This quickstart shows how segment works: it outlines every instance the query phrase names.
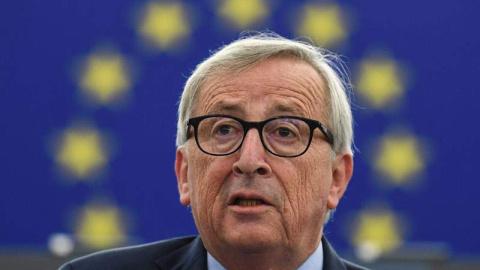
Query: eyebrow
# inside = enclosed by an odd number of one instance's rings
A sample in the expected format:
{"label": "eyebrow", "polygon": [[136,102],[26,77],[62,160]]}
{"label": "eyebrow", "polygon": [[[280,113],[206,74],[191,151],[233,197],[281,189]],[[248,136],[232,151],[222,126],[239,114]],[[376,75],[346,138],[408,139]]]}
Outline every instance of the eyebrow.
{"label": "eyebrow", "polygon": [[[218,102],[212,109],[208,111],[208,114],[230,114],[234,115],[237,114],[241,115],[245,114],[245,108],[239,104],[235,104],[223,101]],[[291,114],[300,116],[304,116],[304,112],[296,107],[285,104],[277,104],[273,106],[273,111],[280,114]]]}
{"label": "eyebrow", "polygon": [[241,105],[237,104],[228,103],[224,101],[222,101],[220,102],[207,113],[209,114],[213,114],[232,113],[241,113],[245,111],[243,107]]}
{"label": "eyebrow", "polygon": [[279,104],[274,107],[275,110],[284,113],[282,112],[293,113],[297,113],[301,111],[297,108],[293,107],[283,104]]}

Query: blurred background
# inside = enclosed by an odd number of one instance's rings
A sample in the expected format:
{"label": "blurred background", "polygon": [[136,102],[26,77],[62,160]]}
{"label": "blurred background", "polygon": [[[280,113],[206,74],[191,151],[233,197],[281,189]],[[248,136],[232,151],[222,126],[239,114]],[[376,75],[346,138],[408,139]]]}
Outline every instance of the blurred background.
{"label": "blurred background", "polygon": [[215,49],[234,40],[245,30],[272,30],[286,37],[306,39],[341,55],[349,68],[354,88],[353,105],[355,121],[355,172],[349,188],[332,220],[325,228],[325,234],[342,256],[377,269],[480,269],[480,225],[477,166],[480,160],[478,136],[480,58],[477,53],[480,46],[480,2],[471,0],[449,1],[298,1],[264,0],[158,1],[108,0],[102,1],[19,0],[0,3],[0,269],[54,269],[69,259],[101,249],[137,244],[197,233],[189,210],[179,204],[174,169],[177,101],[187,78],[195,67]]}

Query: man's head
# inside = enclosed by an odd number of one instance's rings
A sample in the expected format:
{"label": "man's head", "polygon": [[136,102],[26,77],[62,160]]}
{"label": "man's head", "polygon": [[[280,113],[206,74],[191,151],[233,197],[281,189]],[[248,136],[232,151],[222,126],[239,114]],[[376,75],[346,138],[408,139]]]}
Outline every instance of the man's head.
{"label": "man's head", "polygon": [[[346,82],[334,63],[335,57],[309,45],[269,35],[259,35],[241,39],[221,49],[198,66],[187,82],[180,103],[177,137],[177,154],[175,168],[177,176],[181,204],[191,205],[196,225],[207,249],[225,266],[246,258],[261,260],[268,265],[279,263],[288,263],[294,266],[308,257],[318,247],[322,234],[322,227],[329,211],[335,209],[347,186],[353,170],[352,137],[352,118],[349,102],[345,90]],[[248,128],[242,121],[259,122],[280,116],[286,117],[260,124],[260,128]],[[202,119],[200,124],[188,123],[191,118],[214,114],[234,117],[213,117]],[[333,134],[333,140],[328,139],[326,129]],[[266,262],[264,258],[270,258],[271,262]]]}

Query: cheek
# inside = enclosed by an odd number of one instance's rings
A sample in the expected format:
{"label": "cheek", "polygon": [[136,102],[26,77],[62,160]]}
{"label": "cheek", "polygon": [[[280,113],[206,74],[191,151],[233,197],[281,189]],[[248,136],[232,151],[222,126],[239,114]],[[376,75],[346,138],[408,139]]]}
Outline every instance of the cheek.
{"label": "cheek", "polygon": [[314,145],[312,141],[312,146],[309,150],[308,156],[306,156],[308,161],[303,163],[305,168],[302,170],[304,179],[309,179],[305,181],[308,188],[312,189],[312,193],[321,194],[328,194],[328,189],[330,186],[332,179],[332,168],[331,151],[330,146],[325,144],[319,145]]}
{"label": "cheek", "polygon": [[203,205],[209,201],[215,188],[215,183],[211,180],[218,179],[213,177],[210,173],[213,161],[209,156],[203,155],[198,153],[198,151],[194,151],[191,155],[188,173],[188,180],[192,189],[191,191],[192,195],[192,207],[198,205]]}
{"label": "cheek", "polygon": [[209,218],[213,215],[212,211],[217,204],[221,201],[219,197],[224,180],[227,178],[231,170],[231,165],[226,164],[226,160],[206,155],[203,153],[199,153],[197,151],[192,153],[190,160],[188,176],[191,189],[191,202],[193,211],[198,213],[198,218],[202,219]]}
{"label": "cheek", "polygon": [[331,175],[330,162],[328,158],[321,158],[314,160],[313,158],[311,161],[312,164],[308,167],[311,169],[306,168],[302,170],[303,174],[302,176],[305,190],[303,191],[307,194],[310,194],[313,200],[327,199],[325,198],[328,193],[328,189],[330,185],[331,181]]}
{"label": "cheek", "polygon": [[[331,181],[330,162],[328,155],[321,155],[318,153],[309,153],[309,155],[302,156],[302,159],[293,160],[289,166],[285,165],[280,169],[284,171],[284,176],[282,180],[286,194],[286,210],[290,210],[293,218],[297,219],[297,222],[305,222],[305,220],[311,220],[311,216],[321,214],[326,208],[326,202]],[[284,168],[292,168],[289,170]]]}

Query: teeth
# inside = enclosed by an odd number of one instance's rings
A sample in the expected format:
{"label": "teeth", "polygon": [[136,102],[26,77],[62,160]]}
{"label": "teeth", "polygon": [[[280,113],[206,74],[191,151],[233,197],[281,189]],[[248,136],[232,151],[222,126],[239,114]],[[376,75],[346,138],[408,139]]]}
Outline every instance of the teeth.
{"label": "teeth", "polygon": [[244,206],[252,206],[264,204],[265,203],[261,200],[255,199],[244,199],[238,198],[235,200],[235,204],[237,205]]}

